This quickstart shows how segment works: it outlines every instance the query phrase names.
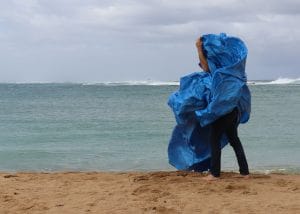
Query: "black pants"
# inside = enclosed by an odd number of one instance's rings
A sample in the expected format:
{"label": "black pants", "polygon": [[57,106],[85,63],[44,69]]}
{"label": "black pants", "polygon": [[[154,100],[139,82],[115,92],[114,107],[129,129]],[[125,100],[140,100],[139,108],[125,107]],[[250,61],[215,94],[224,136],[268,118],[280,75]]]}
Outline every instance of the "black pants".
{"label": "black pants", "polygon": [[225,133],[228,139],[230,144],[233,148],[239,165],[240,174],[245,175],[249,174],[248,166],[244,151],[241,143],[238,136],[237,126],[238,114],[238,110],[236,107],[233,111],[223,116],[214,122],[212,123],[212,127],[210,139],[211,149],[211,167],[210,171],[213,176],[218,177],[220,176],[221,156],[221,148],[220,141],[223,134]]}

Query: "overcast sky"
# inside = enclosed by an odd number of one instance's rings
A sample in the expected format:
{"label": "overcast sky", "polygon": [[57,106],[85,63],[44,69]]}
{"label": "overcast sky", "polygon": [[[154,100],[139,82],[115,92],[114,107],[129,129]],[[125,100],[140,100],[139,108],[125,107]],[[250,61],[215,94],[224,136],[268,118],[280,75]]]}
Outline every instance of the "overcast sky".
{"label": "overcast sky", "polygon": [[139,80],[154,80],[167,81],[178,80],[180,76],[199,70],[197,54],[194,43],[201,34],[222,32],[239,37],[245,41],[249,50],[247,65],[248,79],[275,79],[279,77],[300,78],[300,0],[210,0],[206,1],[196,0],[26,0],[0,0],[0,82],[93,82]]}

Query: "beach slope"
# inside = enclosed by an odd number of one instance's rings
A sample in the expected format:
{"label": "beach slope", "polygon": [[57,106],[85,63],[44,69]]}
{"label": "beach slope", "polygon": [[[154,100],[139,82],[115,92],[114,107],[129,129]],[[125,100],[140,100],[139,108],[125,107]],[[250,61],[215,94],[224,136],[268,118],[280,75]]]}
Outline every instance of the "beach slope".
{"label": "beach slope", "polygon": [[300,213],[300,175],[292,175],[272,174],[266,175],[253,173],[250,179],[239,178],[237,173],[222,173],[222,179],[217,181],[209,182],[202,180],[204,174],[189,172],[173,171],[171,172],[71,172],[47,173],[0,173],[0,213],[173,213],[272,213]]}

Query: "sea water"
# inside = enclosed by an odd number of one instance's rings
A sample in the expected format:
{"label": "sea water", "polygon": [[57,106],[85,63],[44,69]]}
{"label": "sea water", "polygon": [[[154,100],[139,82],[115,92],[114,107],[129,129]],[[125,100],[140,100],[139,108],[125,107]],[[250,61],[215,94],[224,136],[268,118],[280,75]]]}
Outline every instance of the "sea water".
{"label": "sea water", "polygon": [[[168,163],[167,149],[170,136],[175,123],[173,114],[167,103],[169,95],[179,87],[177,82],[149,82],[122,82],[79,84],[68,83],[26,84],[0,84],[0,171],[60,171],[64,170],[87,171],[91,170],[100,171],[175,170]],[[252,95],[252,114],[249,122],[239,126],[239,134],[246,153],[250,169],[254,171],[265,171],[300,172],[300,86],[299,79],[281,79],[274,81],[250,81],[249,85]],[[231,147],[227,146],[222,152],[222,170],[239,170]]]}

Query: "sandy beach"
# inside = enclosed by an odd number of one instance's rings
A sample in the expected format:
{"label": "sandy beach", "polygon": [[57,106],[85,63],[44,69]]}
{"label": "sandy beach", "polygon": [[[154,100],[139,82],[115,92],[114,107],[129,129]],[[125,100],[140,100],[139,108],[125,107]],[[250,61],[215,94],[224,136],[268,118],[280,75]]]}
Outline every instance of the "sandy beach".
{"label": "sandy beach", "polygon": [[205,174],[189,172],[174,171],[168,172],[82,172],[36,173],[0,173],[0,213],[300,213],[300,175],[268,174],[252,174],[250,179],[239,178],[237,173],[226,172],[222,174],[222,180],[208,182],[201,179]]}

